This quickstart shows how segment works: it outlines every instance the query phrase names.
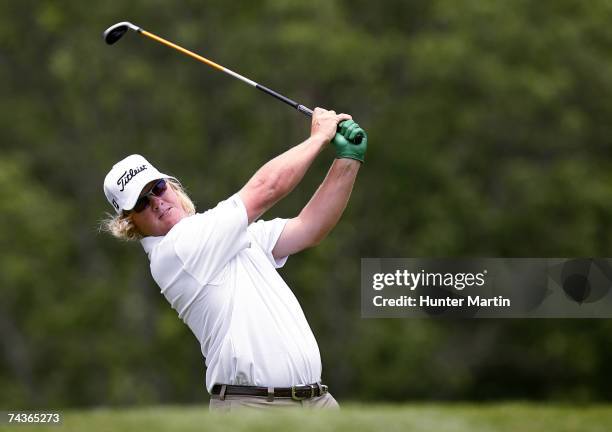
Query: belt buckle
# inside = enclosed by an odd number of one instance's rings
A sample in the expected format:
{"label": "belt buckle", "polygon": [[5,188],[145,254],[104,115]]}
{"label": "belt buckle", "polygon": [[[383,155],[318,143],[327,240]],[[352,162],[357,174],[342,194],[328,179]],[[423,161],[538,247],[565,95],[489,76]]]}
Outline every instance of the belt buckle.
{"label": "belt buckle", "polygon": [[[293,400],[300,401],[309,398],[313,398],[315,395],[315,389],[314,385],[309,385],[310,389],[310,396],[303,396],[301,397],[296,394],[296,391],[298,386],[292,386],[291,389],[291,399]],[[307,386],[302,386],[305,387]]]}

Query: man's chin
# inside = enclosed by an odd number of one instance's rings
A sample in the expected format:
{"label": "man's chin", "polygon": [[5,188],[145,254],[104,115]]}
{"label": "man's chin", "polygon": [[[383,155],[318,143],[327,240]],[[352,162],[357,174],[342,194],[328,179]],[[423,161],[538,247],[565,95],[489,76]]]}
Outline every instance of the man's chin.
{"label": "man's chin", "polygon": [[178,215],[169,215],[169,217],[165,220],[163,224],[162,223],[164,233],[163,235],[167,234],[182,218],[177,216]]}

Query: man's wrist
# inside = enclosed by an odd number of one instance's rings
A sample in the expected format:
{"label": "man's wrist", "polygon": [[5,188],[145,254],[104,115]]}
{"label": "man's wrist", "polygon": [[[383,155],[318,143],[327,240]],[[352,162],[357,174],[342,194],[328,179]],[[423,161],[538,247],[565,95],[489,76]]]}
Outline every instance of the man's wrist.
{"label": "man's wrist", "polygon": [[318,146],[320,150],[324,148],[330,141],[327,137],[321,134],[314,134],[309,137],[309,141],[310,141],[312,145]]}
{"label": "man's wrist", "polygon": [[336,157],[334,164],[339,165],[337,166],[349,169],[359,169],[363,163],[357,159],[345,157]]}

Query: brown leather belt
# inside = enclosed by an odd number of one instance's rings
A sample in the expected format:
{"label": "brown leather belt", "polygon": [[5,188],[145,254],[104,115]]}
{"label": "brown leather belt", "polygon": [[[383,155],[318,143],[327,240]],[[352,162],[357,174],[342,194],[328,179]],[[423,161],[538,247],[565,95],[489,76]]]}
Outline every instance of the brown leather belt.
{"label": "brown leather belt", "polygon": [[289,387],[269,387],[251,386],[215,384],[212,389],[212,395],[219,395],[220,399],[224,400],[226,396],[232,395],[247,396],[265,397],[271,402],[275,397],[280,398],[290,398],[297,401],[321,396],[328,393],[328,387],[319,383],[313,383],[315,384],[300,385]]}

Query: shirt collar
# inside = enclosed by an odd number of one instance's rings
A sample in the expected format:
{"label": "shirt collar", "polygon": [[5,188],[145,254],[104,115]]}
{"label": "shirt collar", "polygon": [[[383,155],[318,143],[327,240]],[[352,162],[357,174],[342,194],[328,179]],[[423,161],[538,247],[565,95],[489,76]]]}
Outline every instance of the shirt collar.
{"label": "shirt collar", "polygon": [[145,237],[140,240],[140,242],[143,247],[149,258],[150,259],[151,258],[151,254],[153,250],[159,243],[164,237],[165,236],[148,236],[150,237]]}

